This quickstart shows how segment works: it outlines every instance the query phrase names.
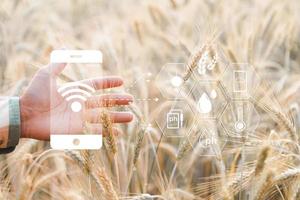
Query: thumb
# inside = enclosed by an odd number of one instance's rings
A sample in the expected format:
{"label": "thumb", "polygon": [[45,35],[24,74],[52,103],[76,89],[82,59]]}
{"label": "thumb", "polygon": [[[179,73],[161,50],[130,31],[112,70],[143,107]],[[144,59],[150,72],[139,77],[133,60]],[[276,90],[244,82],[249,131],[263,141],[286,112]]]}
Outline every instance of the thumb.
{"label": "thumb", "polygon": [[[47,67],[51,75],[56,76],[60,74],[64,69],[66,67],[66,63],[56,62],[51,62]],[[53,53],[54,55],[56,51],[53,51],[51,54],[51,61],[52,59]],[[66,48],[62,48],[58,51],[62,50],[66,50]]]}
{"label": "thumb", "polygon": [[51,63],[48,65],[48,69],[51,74],[52,75],[56,76],[58,75],[63,71],[67,64],[65,63]]}

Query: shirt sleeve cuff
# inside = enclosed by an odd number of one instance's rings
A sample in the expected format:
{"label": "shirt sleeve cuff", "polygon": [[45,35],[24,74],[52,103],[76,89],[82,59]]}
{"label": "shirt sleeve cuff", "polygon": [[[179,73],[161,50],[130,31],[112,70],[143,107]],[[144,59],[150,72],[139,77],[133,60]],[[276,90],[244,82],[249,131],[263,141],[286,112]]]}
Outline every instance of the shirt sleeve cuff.
{"label": "shirt sleeve cuff", "polygon": [[[9,97],[5,98],[3,96],[0,100],[0,115],[1,113],[0,120],[0,153],[3,153],[5,151],[4,153],[6,153],[13,151],[14,147],[18,144],[20,136],[20,111],[19,98],[17,97]],[[8,152],[5,150],[9,150]]]}

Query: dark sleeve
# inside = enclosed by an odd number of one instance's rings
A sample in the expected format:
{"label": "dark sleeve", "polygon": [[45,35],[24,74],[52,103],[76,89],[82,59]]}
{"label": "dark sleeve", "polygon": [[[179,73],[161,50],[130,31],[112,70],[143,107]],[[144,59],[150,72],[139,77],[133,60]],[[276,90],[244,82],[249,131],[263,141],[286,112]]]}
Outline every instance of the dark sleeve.
{"label": "dark sleeve", "polygon": [[15,150],[15,146],[13,147],[11,147],[0,149],[0,154],[5,154],[13,152]]}

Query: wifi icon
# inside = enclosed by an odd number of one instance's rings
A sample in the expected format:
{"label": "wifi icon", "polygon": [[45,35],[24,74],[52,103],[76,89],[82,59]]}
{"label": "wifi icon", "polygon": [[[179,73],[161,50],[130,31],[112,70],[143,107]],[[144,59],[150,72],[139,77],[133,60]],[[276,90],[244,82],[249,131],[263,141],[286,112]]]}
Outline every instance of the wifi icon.
{"label": "wifi icon", "polygon": [[89,96],[90,98],[95,91],[95,89],[94,88],[86,84],[81,83],[77,82],[71,82],[73,83],[69,83],[65,84],[59,88],[58,88],[57,92],[67,101],[73,101],[71,104],[71,108],[73,112],[77,112],[81,111],[82,107],[81,101],[86,101]]}

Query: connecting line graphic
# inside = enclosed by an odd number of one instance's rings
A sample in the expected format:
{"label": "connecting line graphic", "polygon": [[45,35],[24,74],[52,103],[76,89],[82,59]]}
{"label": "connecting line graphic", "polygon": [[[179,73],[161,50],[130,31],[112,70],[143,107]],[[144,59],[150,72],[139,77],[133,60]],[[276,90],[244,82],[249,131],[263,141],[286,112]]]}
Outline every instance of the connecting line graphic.
{"label": "connecting line graphic", "polygon": [[[135,87],[137,83],[141,80],[146,79],[146,83],[147,81],[148,83],[152,80],[150,78],[152,77],[152,73],[151,72],[147,72],[149,73],[146,73],[139,77],[138,79],[134,80],[135,81],[124,90],[127,92],[129,92],[131,89]],[[151,101],[158,102],[160,99],[157,97],[149,98],[150,97],[146,98],[135,98],[134,101],[138,102],[142,102]],[[118,99],[121,100],[129,100],[127,99]]]}
{"label": "connecting line graphic", "polygon": [[[156,97],[157,98],[137,98],[133,99],[133,101],[134,102],[142,102],[151,101],[158,102],[160,99]],[[115,99],[111,98],[107,98],[102,100],[103,102],[112,101],[131,101],[132,99],[122,98]],[[124,108],[128,105],[116,105],[114,104],[113,106],[116,107],[124,107]],[[105,103],[105,105],[110,106],[111,106],[113,105],[110,103]]]}
{"label": "connecting line graphic", "polygon": [[159,98],[155,97],[157,98],[137,98],[133,100],[135,101],[153,101],[158,102],[159,100]]}
{"label": "connecting line graphic", "polygon": [[[139,81],[145,78],[146,75],[148,78],[149,78],[153,75],[151,74],[153,73],[149,72],[145,74],[144,74],[137,79],[130,85],[124,90],[127,91],[128,91],[132,89],[138,82]],[[150,82],[150,79],[147,79],[146,78],[146,82]]]}
{"label": "connecting line graphic", "polygon": [[[133,102],[134,101],[153,101],[158,102],[160,99],[156,97],[154,98],[134,98]],[[121,98],[116,98],[118,99],[112,98],[104,98],[106,99],[102,99],[102,101],[112,101],[110,100],[115,101],[129,101],[133,99]]]}

